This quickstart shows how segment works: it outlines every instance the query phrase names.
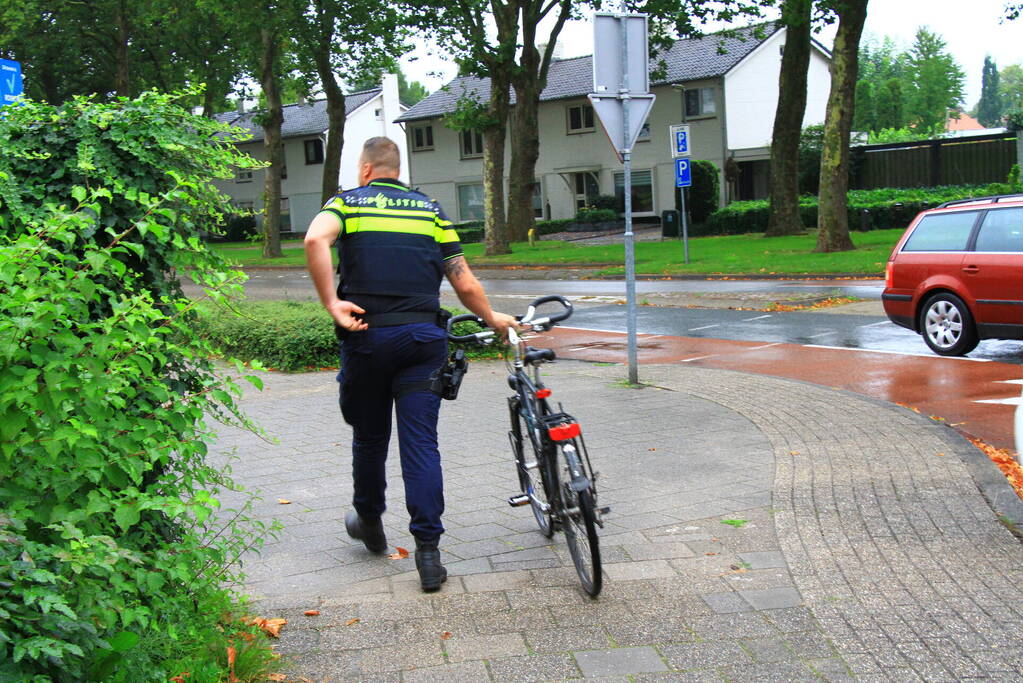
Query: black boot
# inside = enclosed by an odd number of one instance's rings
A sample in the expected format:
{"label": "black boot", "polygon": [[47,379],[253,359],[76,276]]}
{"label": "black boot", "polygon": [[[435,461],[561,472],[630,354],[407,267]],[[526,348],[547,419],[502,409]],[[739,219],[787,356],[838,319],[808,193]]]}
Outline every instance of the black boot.
{"label": "black boot", "polygon": [[415,563],[420,577],[421,587],[424,592],[438,591],[447,578],[447,570],[440,564],[440,553],[437,546],[437,542],[428,543],[417,540],[417,548],[415,552]]}
{"label": "black boot", "polygon": [[346,514],[345,524],[348,535],[354,539],[363,541],[367,550],[375,554],[382,554],[387,550],[388,546],[381,519],[368,520],[359,516],[357,512],[353,510]]}

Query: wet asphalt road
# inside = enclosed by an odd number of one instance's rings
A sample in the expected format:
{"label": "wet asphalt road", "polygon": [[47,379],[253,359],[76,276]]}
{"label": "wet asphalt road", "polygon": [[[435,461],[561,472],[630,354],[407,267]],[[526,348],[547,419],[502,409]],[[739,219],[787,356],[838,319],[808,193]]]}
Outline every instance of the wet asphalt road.
{"label": "wet asphalt road", "polygon": [[[811,346],[847,348],[934,356],[918,334],[893,324],[884,317],[805,312],[767,312],[740,310],[638,307],[637,313],[637,332],[643,334],[797,344]],[[577,310],[565,327],[610,332],[626,332],[625,306],[601,306]],[[989,340],[983,342],[967,357],[978,360],[989,360],[1023,365],[1023,342]]]}

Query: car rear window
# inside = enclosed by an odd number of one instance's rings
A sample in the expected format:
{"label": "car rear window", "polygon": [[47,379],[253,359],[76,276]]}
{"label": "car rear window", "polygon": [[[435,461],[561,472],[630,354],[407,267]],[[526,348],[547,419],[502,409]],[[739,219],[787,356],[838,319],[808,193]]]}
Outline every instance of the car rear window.
{"label": "car rear window", "polygon": [[982,252],[1023,252],[1023,208],[996,209],[988,212],[982,224],[978,237],[975,250]]}
{"label": "car rear window", "polygon": [[945,214],[931,214],[923,217],[903,247],[903,251],[961,251],[965,249],[978,212],[957,212]]}

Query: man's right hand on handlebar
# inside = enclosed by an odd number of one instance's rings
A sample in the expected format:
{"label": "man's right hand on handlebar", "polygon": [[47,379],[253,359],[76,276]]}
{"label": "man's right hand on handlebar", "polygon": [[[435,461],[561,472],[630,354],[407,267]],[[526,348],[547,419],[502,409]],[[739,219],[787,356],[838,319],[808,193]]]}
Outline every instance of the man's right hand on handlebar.
{"label": "man's right hand on handlebar", "polygon": [[493,311],[489,319],[484,320],[486,326],[492,328],[502,339],[507,339],[508,335],[508,329],[511,328],[521,332],[522,328],[513,316]]}

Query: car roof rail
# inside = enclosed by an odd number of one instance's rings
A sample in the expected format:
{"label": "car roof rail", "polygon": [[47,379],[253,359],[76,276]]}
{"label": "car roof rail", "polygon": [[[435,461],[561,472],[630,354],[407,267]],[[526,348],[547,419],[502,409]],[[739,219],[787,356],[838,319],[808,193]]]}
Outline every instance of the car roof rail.
{"label": "car roof rail", "polygon": [[1013,193],[1011,194],[1005,194],[963,199],[949,201],[941,204],[935,208],[939,209],[964,204],[979,202],[986,202],[997,203],[1000,199],[1017,198],[1023,201],[1023,193]]}

